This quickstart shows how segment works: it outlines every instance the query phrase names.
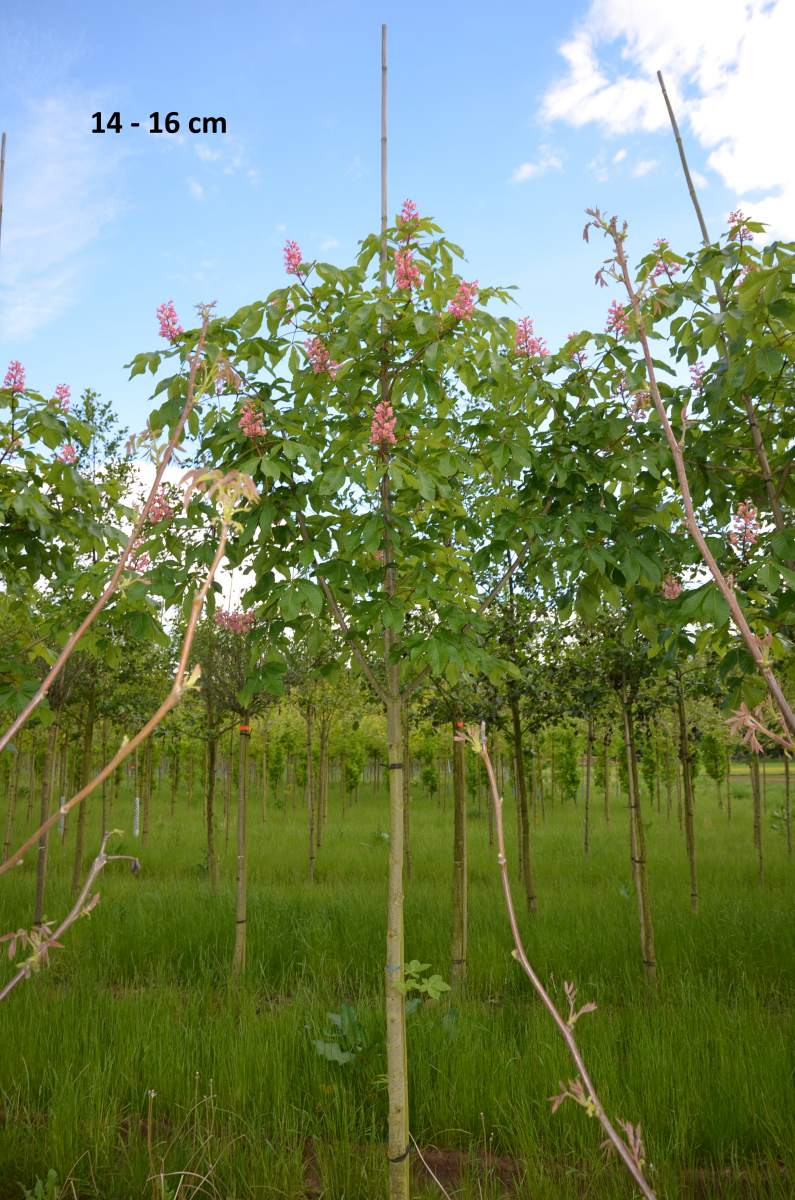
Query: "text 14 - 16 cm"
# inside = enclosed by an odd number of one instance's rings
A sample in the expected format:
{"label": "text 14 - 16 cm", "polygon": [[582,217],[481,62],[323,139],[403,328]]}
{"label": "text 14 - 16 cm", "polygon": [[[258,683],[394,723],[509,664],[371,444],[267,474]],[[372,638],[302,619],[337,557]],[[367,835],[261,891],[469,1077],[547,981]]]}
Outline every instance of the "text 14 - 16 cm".
{"label": "text 14 - 16 cm", "polygon": [[[195,134],[227,133],[227,123],[224,117],[211,117],[191,116],[185,123],[187,130]],[[164,115],[156,111],[149,114],[150,123],[147,131],[152,134],[165,133],[176,133],[181,129],[179,112],[170,112]],[[120,133],[124,127],[120,114],[114,111],[105,122],[101,112],[92,113],[93,123],[92,133],[104,133],[108,131]],[[129,128],[141,128],[141,123],[137,121],[129,122]]]}

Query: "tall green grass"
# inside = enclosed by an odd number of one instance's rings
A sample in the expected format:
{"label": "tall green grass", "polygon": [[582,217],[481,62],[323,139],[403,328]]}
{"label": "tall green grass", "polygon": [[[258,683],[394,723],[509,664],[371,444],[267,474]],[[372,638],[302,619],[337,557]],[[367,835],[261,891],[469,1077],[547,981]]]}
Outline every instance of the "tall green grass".
{"label": "tall green grass", "polygon": [[[49,969],[23,984],[0,1009],[0,1200],[19,1196],[52,1166],[66,1184],[62,1195],[109,1200],[144,1197],[369,1200],[383,1194],[386,1117],[382,1005],[387,819],[385,795],[366,793],[343,821],[334,795],[312,886],[307,881],[304,811],[272,807],[263,824],[257,799],[251,803],[249,970],[241,987],[228,983],[233,943],[233,830],[223,852],[223,886],[213,895],[205,878],[201,806],[180,797],[173,824],[166,795],[155,797],[148,845],[136,845],[127,832],[116,845],[142,857],[140,878],[113,866],[100,878],[101,905],[72,929]],[[524,921],[528,951],[558,996],[569,978],[599,1009],[577,1025],[582,1047],[610,1114],[643,1124],[651,1175],[661,1197],[792,1197],[795,1193],[795,1099],[792,1004],[795,992],[794,867],[774,817],[784,789],[770,777],[764,829],[767,879],[759,887],[747,782],[733,780],[733,819],[729,824],[708,782],[698,793],[697,828],[701,913],[690,915],[685,843],[676,819],[647,806],[650,879],[660,977],[657,995],[648,995],[642,976],[624,804],[614,804],[609,826],[594,803],[590,858],[582,854],[582,805],[554,806],[532,831],[540,915]],[[539,1200],[630,1197],[633,1188],[600,1149],[600,1128],[570,1102],[552,1117],[548,1099],[572,1073],[564,1049],[513,960],[485,813],[470,812],[470,962],[466,994],[424,1007],[410,1018],[411,1125],[415,1138],[452,1196],[481,1200],[516,1194]],[[412,813],[414,875],[407,889],[407,952],[448,975],[452,815],[417,792]],[[340,1067],[319,1057],[313,1044],[343,1000],[353,1003],[370,1045],[355,1063]],[[31,924],[35,863],[33,854],[0,883],[0,929]],[[73,830],[52,840],[46,912],[56,918],[68,909]],[[131,797],[124,791],[111,823],[131,830]],[[417,1195],[442,1195],[418,1161]],[[97,802],[88,814],[91,846],[98,845]],[[511,803],[505,807],[509,836],[515,824]]]}

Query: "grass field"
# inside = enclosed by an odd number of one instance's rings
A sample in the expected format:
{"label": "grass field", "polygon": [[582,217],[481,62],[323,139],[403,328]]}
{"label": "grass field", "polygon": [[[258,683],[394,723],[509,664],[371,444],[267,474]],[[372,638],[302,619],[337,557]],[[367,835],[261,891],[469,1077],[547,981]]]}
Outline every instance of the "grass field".
{"label": "grass field", "polygon": [[[180,798],[174,825],[164,791],[153,802],[152,829],[137,880],[118,865],[101,877],[101,905],[73,929],[47,971],[22,985],[0,1009],[0,1200],[19,1196],[54,1167],[67,1195],[105,1200],[178,1197],[368,1200],[384,1194],[386,1110],[382,1006],[386,856],[386,799],[367,793],[342,821],[334,792],[313,886],[305,880],[306,833],[304,812],[272,809],[265,824],[251,803],[249,974],[238,989],[228,982],[233,940],[233,834],[223,856],[224,885],[213,895],[204,874],[200,804]],[[609,827],[595,803],[590,858],[582,858],[581,806],[556,807],[533,832],[540,915],[524,923],[530,957],[561,999],[563,980],[575,980],[581,1001],[595,999],[599,1009],[578,1024],[581,1045],[610,1114],[642,1123],[653,1182],[660,1197],[792,1197],[795,1193],[795,1057],[792,1010],[795,993],[795,870],[773,812],[782,802],[781,778],[769,776],[764,832],[767,879],[759,887],[746,776],[734,779],[734,818],[729,825],[709,783],[700,786],[696,813],[702,911],[690,915],[685,846],[676,820],[646,808],[650,877],[660,979],[657,995],[647,995],[642,975],[629,860],[626,808],[615,803]],[[451,1196],[480,1200],[516,1195],[535,1200],[619,1200],[634,1193],[615,1163],[604,1159],[599,1127],[570,1102],[552,1117],[548,1098],[572,1073],[556,1034],[513,960],[486,818],[470,813],[470,972],[465,995],[427,1004],[409,1018],[412,1131]],[[407,953],[448,977],[452,814],[416,795],[412,815],[414,874],[407,891]],[[343,1000],[353,1004],[369,1045],[354,1063],[340,1066],[318,1056],[313,1044]],[[34,855],[0,884],[0,928],[31,924]],[[67,909],[72,847],[69,830],[64,845],[54,838],[46,912],[56,917]],[[131,801],[124,790],[112,823],[131,829]],[[417,1195],[443,1195],[417,1161]],[[90,814],[91,846],[97,843],[96,801]],[[514,832],[513,805],[505,805],[509,836]]]}

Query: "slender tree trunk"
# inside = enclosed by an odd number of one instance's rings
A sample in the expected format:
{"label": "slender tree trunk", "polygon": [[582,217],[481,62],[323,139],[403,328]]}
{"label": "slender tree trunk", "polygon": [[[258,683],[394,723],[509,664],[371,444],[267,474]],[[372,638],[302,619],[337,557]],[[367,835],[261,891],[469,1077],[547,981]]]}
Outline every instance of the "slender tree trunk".
{"label": "slender tree trunk", "polygon": [[729,753],[727,756],[727,761],[725,781],[727,808],[727,820],[731,822],[732,816],[732,803],[731,780],[731,757]]}
{"label": "slender tree trunk", "polygon": [[240,721],[240,735],[237,792],[236,869],[236,910],[235,939],[233,963],[233,975],[236,979],[244,972],[246,960],[247,898],[247,799],[249,729],[248,716],[245,712]]}
{"label": "slender tree trunk", "polygon": [[792,820],[791,805],[790,782],[789,759],[785,755],[784,762],[785,802],[785,821],[788,855],[792,856]]}
{"label": "slender tree trunk", "polygon": [[[109,783],[108,779],[104,779],[101,786],[101,836],[104,837],[108,827],[108,816],[107,807],[108,803]],[[101,761],[103,765],[108,761],[108,718],[104,717],[102,721],[101,730],[101,738],[100,749]]]}
{"label": "slender tree trunk", "polygon": [[153,767],[153,748],[151,735],[144,743],[143,764],[143,809],[142,832],[141,840],[144,845],[148,842],[150,823],[150,813],[152,789]]}
{"label": "slender tree trunk", "polygon": [[604,766],[604,792],[603,796],[604,808],[604,815],[605,823],[609,826],[610,820],[610,805],[609,801],[610,789],[610,736],[606,732],[603,742]]}
{"label": "slender tree trunk", "polygon": [[[458,992],[462,989],[466,981],[468,920],[467,824],[464,757],[465,751],[464,743],[453,740],[453,771],[454,823],[452,901],[453,915],[451,961],[451,983]],[[453,738],[458,733],[457,723],[453,721]]]}
{"label": "slender tree trunk", "polygon": [[388,883],[387,947],[385,971],[387,1063],[389,1114],[389,1134],[388,1143],[390,1200],[407,1200],[410,1194],[409,1165],[410,1142],[409,1128],[407,1049],[404,994],[393,985],[404,982],[404,891],[403,802],[402,719],[398,669],[390,660],[393,634],[388,629],[385,633],[387,688],[387,723],[390,824]]}
{"label": "slender tree trunk", "polygon": [[316,850],[315,831],[315,800],[313,750],[313,732],[314,706],[311,702],[307,705],[306,716],[307,739],[306,758],[306,781],[305,785],[308,825],[308,876],[310,881],[314,881],[315,873]]}
{"label": "slender tree trunk", "polygon": [[587,747],[586,766],[584,786],[584,853],[587,858],[589,852],[590,822],[591,765],[592,761],[592,751],[594,739],[593,716],[589,712],[587,731]]}
{"label": "slender tree trunk", "polygon": [[403,771],[401,772],[403,788],[404,853],[405,879],[411,881],[413,868],[411,844],[411,812],[410,808],[411,794],[411,776],[410,737],[408,711],[404,711],[402,715],[402,741]]}
{"label": "slender tree trunk", "polygon": [[645,834],[641,812],[631,706],[631,701],[622,695],[621,699],[625,746],[627,756],[631,854],[633,876],[638,906],[641,946],[646,982],[653,988],[656,984],[656,961],[652,920],[646,867]]}
{"label": "slender tree trunk", "polygon": [[514,754],[514,764],[517,805],[520,815],[520,834],[521,840],[520,861],[525,898],[531,915],[535,915],[537,911],[537,899],[534,886],[530,844],[530,836],[524,763],[523,737],[518,702],[513,696],[510,701]]}
{"label": "slender tree trunk", "polygon": [[37,744],[35,735],[31,735],[29,763],[26,817],[26,823],[29,824],[32,816],[33,806],[33,800],[36,789],[37,777]]}
{"label": "slender tree trunk", "polygon": [[205,785],[205,813],[206,825],[208,877],[212,889],[216,891],[218,884],[218,867],[215,840],[215,815],[216,777],[218,738],[212,716],[208,713],[206,778]]}
{"label": "slender tree trunk", "polygon": [[180,755],[179,744],[174,745],[171,764],[170,814],[173,824],[176,814],[176,804],[177,794],[180,777]]}
{"label": "slender tree trunk", "polygon": [[[59,725],[57,716],[48,730],[40,783],[40,824],[44,824],[49,814],[55,771],[57,743],[59,731]],[[43,919],[47,864],[48,833],[46,832],[39,838],[37,858],[35,903],[33,925],[40,926]]]}
{"label": "slender tree trunk", "polygon": [[[95,694],[92,689],[89,698],[85,721],[82,747],[80,787],[84,787],[91,780],[93,738],[95,719]],[[88,806],[87,798],[79,805],[77,818],[72,883],[73,897],[79,893],[83,880],[83,860],[85,840],[85,829]]]}
{"label": "slender tree trunk", "polygon": [[12,743],[13,761],[13,767],[10,771],[10,780],[7,815],[3,851],[3,862],[9,857],[11,840],[13,832],[16,805],[19,787],[19,781],[21,766],[21,754],[18,743],[15,747]]}
{"label": "slender tree trunk", "polygon": [[694,826],[694,793],[692,773],[692,755],[690,744],[685,698],[681,679],[677,679],[677,703],[679,722],[679,734],[680,756],[684,797],[685,836],[689,867],[691,912],[698,913],[699,903]]}
{"label": "slender tree trunk", "polygon": [[317,791],[318,795],[317,814],[317,849],[321,848],[321,831],[327,816],[328,779],[329,757],[328,749],[329,741],[329,715],[324,712],[321,717],[319,732],[319,753]]}
{"label": "slender tree trunk", "polygon": [[762,837],[762,811],[760,777],[758,757],[752,751],[750,762],[750,768],[753,803],[753,818],[754,844],[757,850],[758,860],[758,876],[760,885],[764,884],[764,861]]}

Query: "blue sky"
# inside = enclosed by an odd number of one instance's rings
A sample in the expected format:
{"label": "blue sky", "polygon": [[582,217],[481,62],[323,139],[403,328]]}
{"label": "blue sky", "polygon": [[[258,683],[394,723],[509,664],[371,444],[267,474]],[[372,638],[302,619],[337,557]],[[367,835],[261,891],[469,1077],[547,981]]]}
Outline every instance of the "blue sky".
{"label": "blue sky", "polygon": [[[795,6],[789,0],[649,0],[642,6],[619,0],[483,7],[481,3],[270,3],[241,0],[225,6],[186,2],[119,4],[6,1],[0,45],[0,125],[8,134],[4,222],[0,250],[0,367],[13,357],[24,361],[30,385],[48,393],[60,382],[97,388],[133,429],[143,427],[149,385],[128,379],[123,363],[157,343],[156,306],[170,297],[187,325],[196,302],[214,300],[227,312],[283,283],[281,248],[286,237],[296,238],[307,255],[345,264],[379,217],[379,22],[388,22],[390,45],[390,198],[393,211],[409,195],[466,249],[466,277],[518,287],[516,315],[529,314],[552,346],[576,328],[602,327],[610,295],[592,286],[600,248],[582,243],[583,209],[595,203],[630,220],[632,247],[639,255],[660,235],[682,250],[696,243],[696,231],[653,71],[662,67],[680,112],[708,222],[717,233],[738,201],[782,236],[795,236],[795,174],[769,113],[788,109],[786,49],[795,39]],[[150,135],[145,131],[151,111],[226,117],[227,135]],[[142,128],[100,135],[90,133],[94,110],[142,122]]]}

